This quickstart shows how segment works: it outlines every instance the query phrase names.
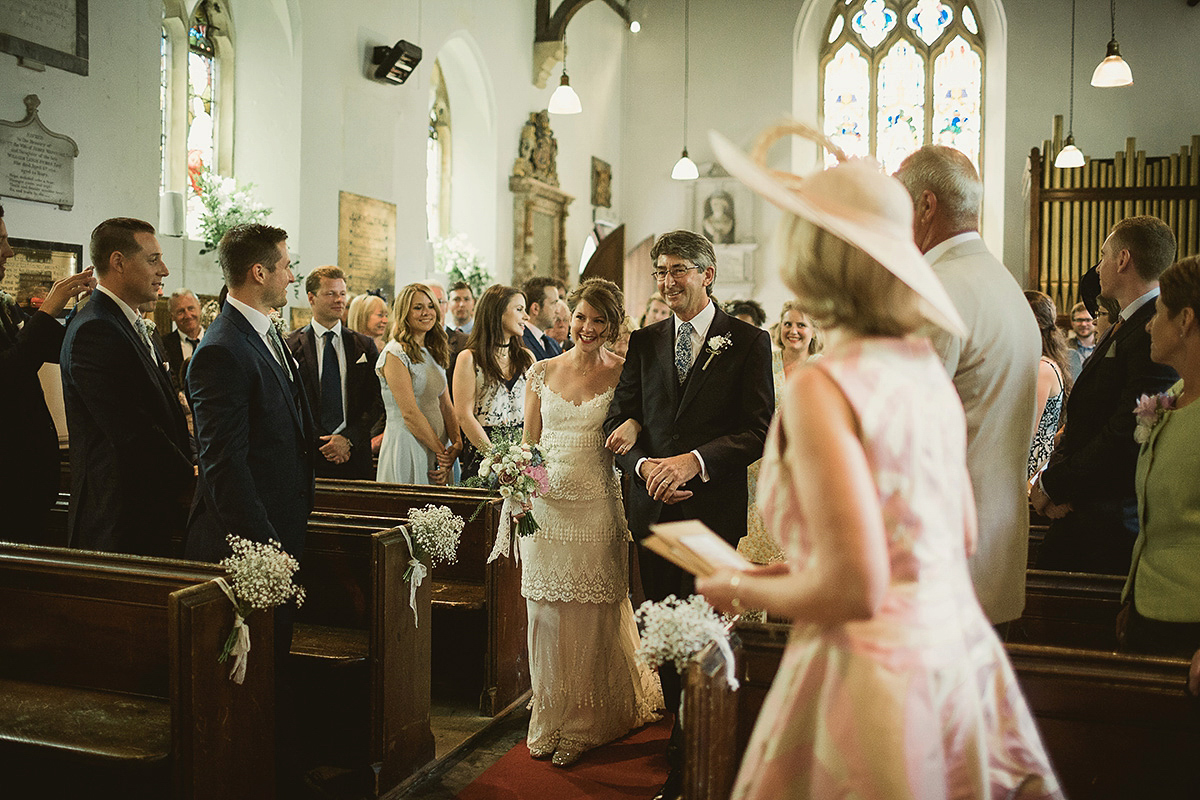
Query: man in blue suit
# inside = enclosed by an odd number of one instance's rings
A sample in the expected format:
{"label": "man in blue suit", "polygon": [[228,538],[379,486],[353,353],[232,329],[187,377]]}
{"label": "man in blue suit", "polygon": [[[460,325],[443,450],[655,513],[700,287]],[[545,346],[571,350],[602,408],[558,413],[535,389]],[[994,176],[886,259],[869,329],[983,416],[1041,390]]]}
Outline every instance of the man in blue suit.
{"label": "man in blue suit", "polygon": [[65,409],[70,439],[71,479],[68,542],[72,547],[155,556],[176,556],[192,493],[194,470],[188,429],[167,368],[155,350],[148,328],[136,308],[157,298],[163,278],[169,274],[153,226],[139,219],[113,218],[99,224],[91,235],[90,252],[99,286],[68,327],[60,355]]}
{"label": "man in blue suit", "polygon": [[198,449],[199,480],[188,528],[187,557],[214,562],[228,555],[227,534],[259,542],[274,540],[298,560],[302,556],[308,515],[312,509],[314,485],[313,426],[300,372],[269,315],[286,302],[286,289],[293,279],[284,230],[264,225],[242,225],[229,230],[219,243],[219,259],[229,291],[225,304],[192,356],[187,373]]}
{"label": "man in blue suit", "polygon": [[526,281],[522,288],[526,301],[529,319],[526,324],[523,339],[526,348],[532,351],[538,361],[559,355],[563,352],[562,347],[548,333],[554,322],[553,314],[555,306],[561,298],[555,279],[544,277],[535,277]]}

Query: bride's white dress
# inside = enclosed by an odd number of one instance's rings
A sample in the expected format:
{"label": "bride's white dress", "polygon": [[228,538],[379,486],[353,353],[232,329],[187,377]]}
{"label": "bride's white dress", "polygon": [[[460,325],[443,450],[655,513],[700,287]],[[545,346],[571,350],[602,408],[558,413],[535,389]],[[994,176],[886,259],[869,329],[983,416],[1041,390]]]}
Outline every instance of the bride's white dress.
{"label": "bride's white dress", "polygon": [[523,596],[527,599],[529,657],[533,692],[528,740],[531,751],[549,752],[554,749],[584,750],[601,745],[655,719],[663,703],[657,676],[634,658],[639,639],[628,594],[628,544],[631,538],[623,513],[620,487],[601,427],[612,397],[613,389],[577,405],[563,399],[544,383],[544,362],[533,365],[528,374],[530,387],[540,396],[542,423],[541,444],[547,455],[548,493],[533,501],[533,512],[540,528],[534,535],[520,540]]}

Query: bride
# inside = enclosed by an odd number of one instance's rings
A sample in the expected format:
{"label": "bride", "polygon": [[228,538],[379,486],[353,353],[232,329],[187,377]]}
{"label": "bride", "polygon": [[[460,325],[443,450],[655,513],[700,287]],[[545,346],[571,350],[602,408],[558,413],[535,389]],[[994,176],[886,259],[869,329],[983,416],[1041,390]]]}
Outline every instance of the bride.
{"label": "bride", "polygon": [[554,765],[569,766],[585,752],[656,719],[663,700],[657,677],[634,658],[638,636],[628,595],[628,532],[611,453],[605,449],[602,425],[624,361],[603,346],[618,336],[624,308],[622,293],[610,280],[588,279],[572,295],[571,335],[576,347],[530,368],[525,401],[525,439],[541,445],[546,455],[549,491],[533,501],[533,513],[541,529],[521,541],[522,595],[527,599],[529,656],[533,693],[527,745],[533,758],[553,757]]}

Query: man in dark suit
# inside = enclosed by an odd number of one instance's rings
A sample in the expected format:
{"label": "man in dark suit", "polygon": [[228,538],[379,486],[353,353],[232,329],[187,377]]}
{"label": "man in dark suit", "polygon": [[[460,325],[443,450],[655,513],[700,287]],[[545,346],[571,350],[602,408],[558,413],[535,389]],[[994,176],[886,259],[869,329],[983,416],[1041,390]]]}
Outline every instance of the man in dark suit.
{"label": "man in dark suit", "polygon": [[1037,566],[1041,569],[1127,575],[1134,542],[1138,533],[1137,504],[1134,478],[1139,448],[1133,437],[1135,422],[1133,410],[1140,395],[1164,392],[1179,378],[1173,369],[1150,360],[1150,337],[1145,327],[1154,314],[1159,275],[1173,262],[1177,245],[1171,229],[1157,217],[1139,216],[1119,221],[1103,244],[1098,269],[1102,295],[1116,301],[1120,307],[1119,321],[1108,330],[1082,369],[1066,404],[1067,424],[1047,466],[1029,493],[1035,510],[1053,519],[1041,548]]}
{"label": "man in dark suit", "polygon": [[[722,312],[709,298],[716,271],[715,255],[709,240],[688,230],[663,234],[651,250],[658,287],[674,315],[631,334],[627,357],[603,428],[608,435],[627,419],[636,419],[643,427],[635,445],[617,456],[621,468],[632,477],[629,504],[629,527],[636,541],[646,537],[655,522],[698,518],[733,546],[746,534],[747,466],[760,458],[774,405],[769,334]],[[643,587],[648,599],[661,600],[671,593],[683,598],[695,591],[692,576],[644,548],[639,554]],[[673,731],[669,754],[673,770],[659,797],[678,796],[682,779],[678,731]],[[667,707],[673,710],[678,706],[680,682],[672,667],[660,670]]]}
{"label": "man in dark suit", "polygon": [[168,308],[175,325],[175,330],[162,335],[163,344],[169,359],[171,371],[180,387],[184,387],[184,371],[186,362],[190,359],[204,334],[205,330],[200,321],[200,304],[193,291],[184,287],[173,292],[168,301]]}
{"label": "man in dark suit", "polygon": [[65,408],[70,440],[71,484],[68,542],[73,547],[156,556],[178,555],[174,540],[181,534],[192,495],[194,471],[188,428],[166,365],[160,359],[138,307],[156,299],[163,280],[169,273],[152,225],[138,219],[116,218],[101,223],[92,233],[90,251],[99,286],[67,328],[60,357]]}
{"label": "man in dark suit", "polygon": [[370,443],[372,427],[384,413],[379,379],[375,371],[378,351],[373,340],[344,326],[341,319],[348,301],[344,271],[335,266],[324,266],[311,271],[305,282],[308,300],[312,311],[312,322],[287,337],[288,348],[297,361],[316,425],[315,466],[317,477],[372,480],[375,476]]}
{"label": "man in dark suit", "polygon": [[[11,296],[0,294],[0,419],[6,423],[4,455],[0,459],[0,508],[4,508],[5,530],[1,539],[35,544],[63,544],[48,540],[46,533],[47,516],[58,494],[60,467],[58,435],[38,377],[42,364],[58,362],[65,329],[55,318],[71,300],[95,286],[91,268],[55,282],[36,312],[27,316],[18,309]],[[10,245],[0,205],[0,281],[4,280],[6,260],[16,255]]]}
{"label": "man in dark suit", "polygon": [[523,336],[525,345],[539,361],[559,355],[563,352],[562,347],[548,334],[554,323],[554,307],[562,297],[554,279],[546,277],[535,277],[526,281],[521,291],[525,295],[529,320],[526,324]]}

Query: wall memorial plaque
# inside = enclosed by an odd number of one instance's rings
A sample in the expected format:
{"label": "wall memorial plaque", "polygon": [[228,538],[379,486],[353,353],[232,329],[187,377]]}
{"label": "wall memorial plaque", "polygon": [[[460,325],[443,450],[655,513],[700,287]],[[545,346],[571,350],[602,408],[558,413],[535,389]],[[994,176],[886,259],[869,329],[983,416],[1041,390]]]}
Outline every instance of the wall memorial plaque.
{"label": "wall memorial plaque", "polygon": [[28,60],[83,75],[88,75],[88,23],[87,0],[0,0],[0,51],[13,54],[23,61]]}
{"label": "wall memorial plaque", "polygon": [[355,295],[365,293],[368,289],[383,288],[389,297],[394,296],[396,240],[396,204],[341,191],[339,200],[338,264],[346,273],[348,290]]}
{"label": "wall memorial plaque", "polygon": [[43,297],[55,281],[80,271],[82,245],[15,238],[10,238],[9,242],[15,253],[6,263],[0,289],[14,296],[17,303],[23,306],[27,305],[32,297]]}
{"label": "wall memorial plaque", "polygon": [[62,210],[71,210],[74,200],[74,160],[78,155],[78,148],[75,142],[67,136],[50,131],[38,118],[39,97],[29,94],[24,100],[27,110],[25,118],[18,122],[0,120],[0,196],[4,196],[58,205]]}

